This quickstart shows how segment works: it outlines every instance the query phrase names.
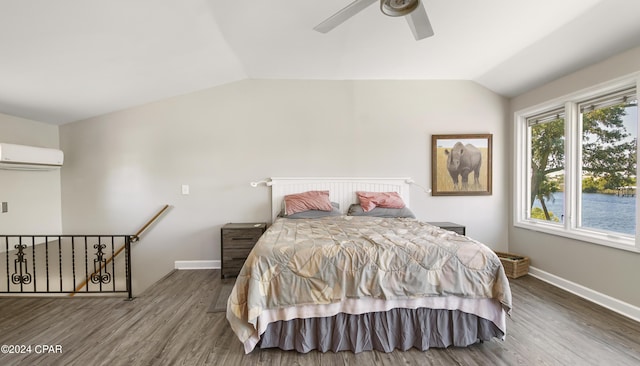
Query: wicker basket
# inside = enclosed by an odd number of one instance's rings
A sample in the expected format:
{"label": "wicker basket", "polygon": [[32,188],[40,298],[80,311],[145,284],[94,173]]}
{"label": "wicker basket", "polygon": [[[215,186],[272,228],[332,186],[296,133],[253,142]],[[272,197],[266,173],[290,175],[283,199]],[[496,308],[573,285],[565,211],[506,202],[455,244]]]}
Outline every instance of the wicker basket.
{"label": "wicker basket", "polygon": [[504,268],[507,277],[512,278],[516,278],[521,277],[528,274],[529,265],[530,261],[528,257],[522,256],[516,254],[500,252],[496,252]]}

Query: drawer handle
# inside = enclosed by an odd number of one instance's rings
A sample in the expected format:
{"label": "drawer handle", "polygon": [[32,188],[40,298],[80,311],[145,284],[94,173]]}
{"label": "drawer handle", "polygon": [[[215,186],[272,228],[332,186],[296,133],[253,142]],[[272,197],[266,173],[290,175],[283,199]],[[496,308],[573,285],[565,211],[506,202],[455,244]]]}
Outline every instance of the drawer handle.
{"label": "drawer handle", "polygon": [[251,240],[255,239],[252,237],[234,237],[230,239],[233,240],[242,240],[244,241]]}

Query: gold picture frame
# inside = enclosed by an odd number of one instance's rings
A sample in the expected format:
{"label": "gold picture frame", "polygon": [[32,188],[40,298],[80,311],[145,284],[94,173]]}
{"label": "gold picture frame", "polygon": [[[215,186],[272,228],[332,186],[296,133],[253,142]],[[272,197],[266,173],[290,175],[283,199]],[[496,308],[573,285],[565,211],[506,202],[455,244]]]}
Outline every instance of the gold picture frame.
{"label": "gold picture frame", "polygon": [[459,196],[492,195],[492,134],[450,134],[448,135],[432,135],[432,196]]}

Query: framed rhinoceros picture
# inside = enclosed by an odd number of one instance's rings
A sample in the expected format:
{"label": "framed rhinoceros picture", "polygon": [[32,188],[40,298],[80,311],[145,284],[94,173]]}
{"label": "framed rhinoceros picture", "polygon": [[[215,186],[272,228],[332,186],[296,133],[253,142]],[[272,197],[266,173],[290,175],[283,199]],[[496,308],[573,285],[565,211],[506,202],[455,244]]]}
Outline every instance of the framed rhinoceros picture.
{"label": "framed rhinoceros picture", "polygon": [[492,134],[456,134],[454,135],[432,135],[432,195],[436,196],[469,195],[492,195]]}

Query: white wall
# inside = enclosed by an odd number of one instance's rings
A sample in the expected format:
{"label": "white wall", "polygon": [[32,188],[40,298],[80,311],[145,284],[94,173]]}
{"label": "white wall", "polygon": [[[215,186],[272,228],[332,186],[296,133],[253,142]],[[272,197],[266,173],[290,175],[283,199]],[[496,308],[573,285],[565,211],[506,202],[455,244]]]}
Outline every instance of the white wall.
{"label": "white wall", "polygon": [[[0,233],[9,235],[18,234],[61,234],[61,202],[60,171],[29,172],[5,170],[0,169],[0,202],[8,202],[8,213],[0,213]],[[0,114],[0,142],[52,148],[59,148],[58,126],[51,125],[2,114]]]}
{"label": "white wall", "polygon": [[[509,251],[530,256],[533,266],[552,275],[640,308],[640,288],[637,283],[640,276],[640,254],[518,228],[514,227],[512,218],[509,230]],[[554,81],[534,90],[512,99],[511,104],[512,113],[522,109],[608,81],[640,71],[640,48],[635,48],[604,61]],[[513,134],[514,127],[511,121],[509,134]],[[511,177],[514,171],[512,160],[510,166]]]}
{"label": "white wall", "polygon": [[[227,222],[269,221],[270,215],[269,188],[251,188],[248,182],[274,176],[411,176],[419,183],[428,186],[430,181],[430,134],[465,133],[490,133],[494,134],[493,195],[468,197],[432,197],[415,188],[412,192],[412,208],[420,219],[455,222],[466,225],[468,234],[496,249],[506,250],[508,201],[506,175],[508,148],[506,129],[508,104],[505,99],[472,82],[462,81],[310,81],[246,80],[62,126],[59,137],[67,158],[62,173],[63,228],[65,232],[133,233],[164,204],[171,204],[171,210],[133,249],[134,292],[139,292],[171,270],[176,260],[220,260],[220,227]],[[191,194],[186,197],[179,192],[182,184],[190,184]]]}

